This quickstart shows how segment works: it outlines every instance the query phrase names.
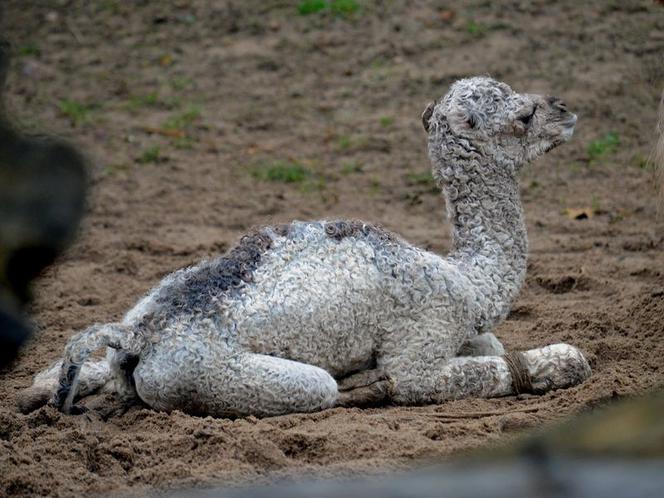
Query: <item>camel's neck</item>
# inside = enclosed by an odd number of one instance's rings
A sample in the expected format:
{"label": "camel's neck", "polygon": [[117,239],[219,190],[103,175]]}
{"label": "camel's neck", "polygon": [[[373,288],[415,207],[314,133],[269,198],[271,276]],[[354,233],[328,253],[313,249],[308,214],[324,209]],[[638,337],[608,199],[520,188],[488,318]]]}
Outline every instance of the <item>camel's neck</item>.
{"label": "camel's neck", "polygon": [[[480,165],[476,163],[470,167],[457,166],[468,172],[468,176],[460,174],[461,179],[454,176],[445,183],[443,190],[447,204],[448,216],[452,225],[453,237],[453,248],[448,258],[476,283],[482,309],[482,315],[477,325],[478,331],[488,331],[508,314],[511,304],[521,288],[526,273],[527,243],[526,230],[517,182],[515,178],[495,165]],[[479,168],[493,169],[491,180],[476,175]]]}

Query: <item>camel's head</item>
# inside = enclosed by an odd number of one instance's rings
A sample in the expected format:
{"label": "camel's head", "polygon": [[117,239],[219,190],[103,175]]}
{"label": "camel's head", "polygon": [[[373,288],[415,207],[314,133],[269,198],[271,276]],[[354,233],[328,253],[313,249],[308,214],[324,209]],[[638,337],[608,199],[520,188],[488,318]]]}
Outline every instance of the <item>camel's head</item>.
{"label": "camel's head", "polygon": [[486,158],[499,167],[503,166],[514,173],[524,164],[568,140],[572,135],[577,120],[576,115],[570,113],[561,99],[550,96],[516,93],[506,84],[487,77],[475,77],[454,82],[448,93],[437,103],[429,105],[422,116],[423,124],[429,135],[429,150],[432,157],[446,162],[456,158],[473,160],[473,156]]}

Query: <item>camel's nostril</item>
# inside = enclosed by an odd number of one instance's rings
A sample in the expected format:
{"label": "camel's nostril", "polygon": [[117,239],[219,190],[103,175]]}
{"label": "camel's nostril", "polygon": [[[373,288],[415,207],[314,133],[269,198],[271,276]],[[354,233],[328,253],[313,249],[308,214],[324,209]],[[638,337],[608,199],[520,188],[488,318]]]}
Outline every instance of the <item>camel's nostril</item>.
{"label": "camel's nostril", "polygon": [[557,97],[551,96],[552,97],[548,97],[547,101],[550,106],[562,112],[566,112],[568,111],[567,106],[563,100]]}

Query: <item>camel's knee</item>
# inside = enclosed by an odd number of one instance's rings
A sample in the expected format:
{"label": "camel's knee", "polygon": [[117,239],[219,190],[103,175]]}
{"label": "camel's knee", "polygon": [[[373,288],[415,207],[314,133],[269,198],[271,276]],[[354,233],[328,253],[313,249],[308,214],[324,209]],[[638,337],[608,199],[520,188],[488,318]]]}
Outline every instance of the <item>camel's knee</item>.
{"label": "camel's knee", "polygon": [[205,393],[201,393],[195,377],[200,373],[194,362],[179,362],[167,355],[156,355],[146,360],[140,360],[134,370],[132,375],[134,384],[135,393],[141,401],[156,410],[169,412],[175,410],[181,410],[187,412],[199,412],[194,406],[205,402]]}
{"label": "camel's knee", "polygon": [[[50,367],[36,375],[32,386],[19,392],[16,398],[17,409],[22,413],[28,413],[37,409],[49,402],[56,393],[59,383],[59,378],[62,361],[58,361]],[[109,365],[105,359],[100,361],[92,361],[84,363],[80,371],[79,378],[79,386],[77,398],[86,396],[95,392],[107,383],[111,377]]]}
{"label": "camel's knee", "polygon": [[134,369],[133,376],[136,393],[141,400],[148,405],[157,410],[170,411],[178,408],[178,402],[181,402],[175,393],[180,390],[178,385],[184,381],[183,377],[177,375],[169,369],[167,364],[161,370],[150,364],[141,363]]}

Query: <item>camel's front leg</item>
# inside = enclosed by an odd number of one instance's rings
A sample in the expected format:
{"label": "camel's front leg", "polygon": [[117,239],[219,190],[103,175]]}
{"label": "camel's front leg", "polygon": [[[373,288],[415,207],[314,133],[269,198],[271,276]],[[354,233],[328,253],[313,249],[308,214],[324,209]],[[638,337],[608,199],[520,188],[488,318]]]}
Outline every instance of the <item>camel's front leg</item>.
{"label": "camel's front leg", "polygon": [[387,374],[393,382],[391,398],[395,402],[401,404],[437,403],[453,399],[472,397],[490,398],[516,394],[524,392],[541,393],[554,389],[571,387],[584,381],[590,374],[590,367],[581,353],[574,347],[564,344],[557,344],[520,353],[498,356],[457,357],[446,360],[413,362],[412,358],[404,358],[405,362],[391,361]]}

